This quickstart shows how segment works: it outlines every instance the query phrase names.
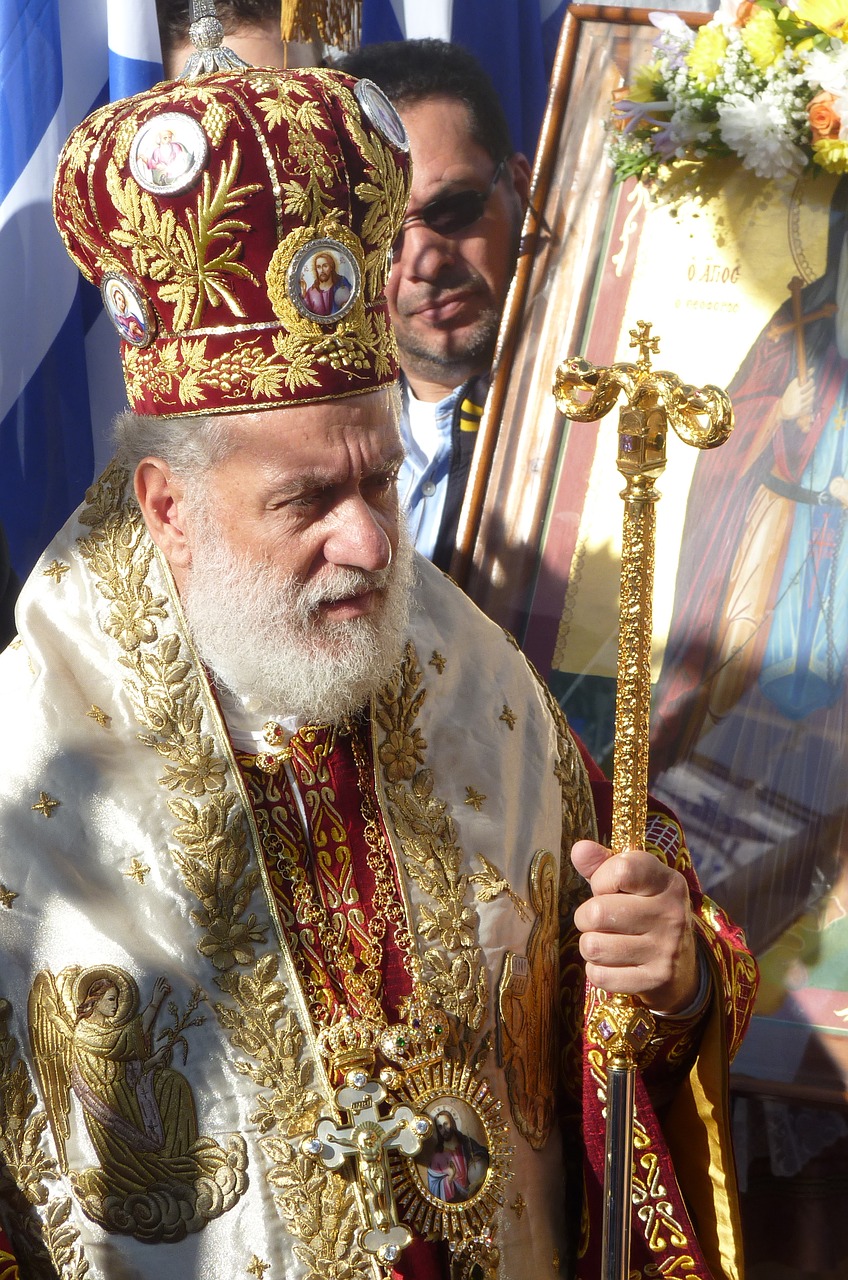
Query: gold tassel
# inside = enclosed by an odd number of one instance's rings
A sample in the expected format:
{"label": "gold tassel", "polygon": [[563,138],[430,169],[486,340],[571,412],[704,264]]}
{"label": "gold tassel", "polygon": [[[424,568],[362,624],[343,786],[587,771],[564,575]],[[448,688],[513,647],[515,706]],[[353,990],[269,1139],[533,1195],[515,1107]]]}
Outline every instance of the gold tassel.
{"label": "gold tassel", "polygon": [[318,37],[324,44],[347,50],[357,47],[359,43],[361,24],[361,0],[281,0],[281,35],[284,42],[297,41],[309,42]]}

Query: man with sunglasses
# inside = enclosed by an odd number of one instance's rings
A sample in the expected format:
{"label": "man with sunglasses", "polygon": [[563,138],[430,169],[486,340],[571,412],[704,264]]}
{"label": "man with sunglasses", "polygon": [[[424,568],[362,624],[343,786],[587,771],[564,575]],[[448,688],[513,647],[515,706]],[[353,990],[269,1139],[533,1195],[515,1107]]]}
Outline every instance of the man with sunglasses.
{"label": "man with sunglasses", "polygon": [[398,109],[409,135],[414,174],[408,211],[393,251],[393,266],[387,294],[400,352],[404,396],[401,429],[407,454],[398,484],[415,547],[442,568],[449,568],[462,502],[486,392],[501,315],[517,257],[523,216],[529,194],[530,168],[526,156],[513,150],[503,109],[487,74],[470,52],[442,41],[427,39],[367,46],[345,57],[339,65],[351,74],[377,82]]}

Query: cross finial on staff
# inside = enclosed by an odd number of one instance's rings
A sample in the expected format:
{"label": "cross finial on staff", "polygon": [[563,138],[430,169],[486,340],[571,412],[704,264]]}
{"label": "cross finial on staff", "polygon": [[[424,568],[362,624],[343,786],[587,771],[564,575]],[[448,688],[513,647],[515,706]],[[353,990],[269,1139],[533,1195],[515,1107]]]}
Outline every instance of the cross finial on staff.
{"label": "cross finial on staff", "polygon": [[629,330],[631,340],[629,344],[631,348],[639,348],[639,358],[638,363],[640,370],[647,372],[651,366],[651,354],[659,353],[659,336],[650,337],[651,323],[639,320],[636,324],[636,328]]}

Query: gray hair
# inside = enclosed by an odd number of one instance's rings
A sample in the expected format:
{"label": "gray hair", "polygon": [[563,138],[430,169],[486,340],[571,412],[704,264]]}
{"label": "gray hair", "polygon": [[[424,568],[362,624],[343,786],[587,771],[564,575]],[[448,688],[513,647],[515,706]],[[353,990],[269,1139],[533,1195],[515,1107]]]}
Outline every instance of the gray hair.
{"label": "gray hair", "polygon": [[175,474],[185,477],[201,475],[223,460],[234,446],[234,436],[224,415],[163,417],[140,415],[126,409],[114,419],[113,430],[117,459],[133,476],[142,459],[152,456],[162,459]]}
{"label": "gray hair", "polygon": [[[151,456],[162,459],[173,473],[183,478],[199,477],[225,459],[235,446],[237,437],[228,420],[230,415],[224,413],[196,416],[158,417],[139,415],[126,408],[112,423],[117,461],[133,475],[142,459]],[[401,395],[399,382],[386,387],[396,420],[400,421]]]}

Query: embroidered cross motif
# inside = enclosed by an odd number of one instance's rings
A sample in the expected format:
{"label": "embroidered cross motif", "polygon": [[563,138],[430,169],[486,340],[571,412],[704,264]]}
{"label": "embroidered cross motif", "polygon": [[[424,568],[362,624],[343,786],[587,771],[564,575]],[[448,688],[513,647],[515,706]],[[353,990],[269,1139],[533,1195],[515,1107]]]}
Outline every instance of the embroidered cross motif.
{"label": "embroidered cross motif", "polygon": [[520,1220],[526,1207],[526,1202],[520,1192],[511,1206],[512,1209],[515,1213],[517,1218]]}
{"label": "embroidered cross motif", "polygon": [[4,884],[0,884],[0,905],[5,908],[10,909],[14,900],[19,896],[16,892],[9,890]]}
{"label": "embroidered cross motif", "polygon": [[483,804],[486,799],[486,795],[477,791],[474,787],[469,785],[465,787],[466,793],[466,797],[465,804],[470,806],[479,812]]}
{"label": "embroidered cross motif", "polygon": [[58,585],[65,573],[70,572],[70,566],[54,559],[46,569],[42,571],[44,576],[52,577]]}
{"label": "embroidered cross motif", "polygon": [[141,863],[139,859],[134,857],[127,871],[123,873],[127,878],[131,878],[141,885],[144,884],[146,875],[149,874],[150,868],[146,864]]}
{"label": "embroidered cross motif", "polygon": [[265,1273],[271,1265],[261,1260],[254,1254],[250,1264],[246,1269],[248,1274],[257,1277],[257,1280],[264,1280]]}
{"label": "embroidered cross motif", "polygon": [[100,726],[105,728],[109,726],[111,722],[111,717],[100,708],[93,703],[86,716],[96,721]]}
{"label": "embroidered cross motif", "polygon": [[428,1115],[417,1113],[405,1105],[396,1107],[385,1117],[379,1116],[378,1105],[388,1096],[382,1084],[368,1077],[364,1071],[353,1071],[347,1076],[347,1084],[335,1092],[338,1108],[351,1114],[352,1124],[342,1128],[329,1118],[320,1120],[313,1135],[304,1139],[301,1148],[304,1155],[328,1169],[339,1169],[350,1156],[354,1160],[356,1177],[363,1194],[369,1225],[361,1237],[361,1247],[385,1265],[394,1263],[413,1237],[409,1228],[399,1223],[393,1194],[388,1152],[395,1149],[407,1155],[416,1155],[434,1126]]}
{"label": "embroidered cross motif", "polygon": [[58,807],[61,802],[52,798],[45,792],[41,790],[40,795],[39,802],[31,806],[32,811],[41,813],[46,818],[52,817],[52,812],[55,807]]}
{"label": "embroidered cross motif", "polygon": [[504,704],[502,713],[499,717],[500,721],[505,722],[510,730],[513,730],[516,722],[517,717],[510,707],[506,704]]}
{"label": "embroidered cross motif", "polygon": [[441,675],[446,667],[446,660],[442,654],[434,650],[428,664],[436,668],[437,672]]}

